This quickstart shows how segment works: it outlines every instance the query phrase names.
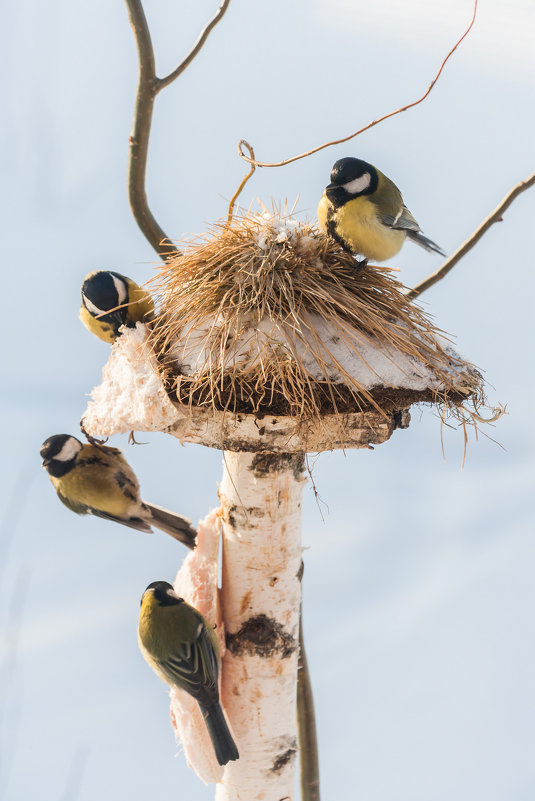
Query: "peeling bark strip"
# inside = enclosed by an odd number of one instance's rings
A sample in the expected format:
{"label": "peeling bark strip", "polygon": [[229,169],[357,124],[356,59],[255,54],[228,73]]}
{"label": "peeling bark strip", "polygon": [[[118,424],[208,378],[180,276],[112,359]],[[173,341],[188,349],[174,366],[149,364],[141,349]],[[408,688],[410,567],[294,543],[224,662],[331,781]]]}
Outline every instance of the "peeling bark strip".
{"label": "peeling bark strip", "polygon": [[224,472],[219,491],[223,525],[223,553],[221,607],[227,633],[227,648],[222,669],[222,700],[229,717],[240,753],[240,760],[226,766],[222,782],[217,785],[216,801],[292,801],[295,796],[295,759],[297,747],[296,714],[296,697],[300,601],[301,539],[301,502],[304,483],[302,454],[258,454],[225,452]]}

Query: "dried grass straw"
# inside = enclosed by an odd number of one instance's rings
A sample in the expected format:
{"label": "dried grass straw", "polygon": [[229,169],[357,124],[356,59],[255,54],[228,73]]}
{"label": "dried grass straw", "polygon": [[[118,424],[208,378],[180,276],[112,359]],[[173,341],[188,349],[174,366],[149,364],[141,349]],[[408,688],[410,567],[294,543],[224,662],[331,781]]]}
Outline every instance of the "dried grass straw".
{"label": "dried grass straw", "polygon": [[[446,352],[434,339],[439,332],[422,311],[404,296],[405,289],[387,268],[369,265],[360,269],[354,258],[311,224],[297,222],[279,211],[260,214],[248,213],[218,223],[203,236],[181,243],[181,256],[161,267],[157,276],[149,282],[160,309],[152,326],[151,345],[167,387],[181,404],[239,412],[288,414],[302,420],[328,413],[376,410],[386,414],[392,411],[392,393],[384,388],[365,389],[336,359],[315,323],[319,317],[360,358],[358,342],[397,350],[418,365],[432,369],[440,384],[440,391],[429,390],[427,400],[434,400],[451,411],[463,406],[469,397],[476,399],[475,414],[485,405],[481,375],[470,365]],[[303,364],[303,352],[314,357],[324,375],[313,378]],[[194,368],[181,369],[180,357],[190,346],[197,355]],[[471,413],[463,407],[462,418]]]}

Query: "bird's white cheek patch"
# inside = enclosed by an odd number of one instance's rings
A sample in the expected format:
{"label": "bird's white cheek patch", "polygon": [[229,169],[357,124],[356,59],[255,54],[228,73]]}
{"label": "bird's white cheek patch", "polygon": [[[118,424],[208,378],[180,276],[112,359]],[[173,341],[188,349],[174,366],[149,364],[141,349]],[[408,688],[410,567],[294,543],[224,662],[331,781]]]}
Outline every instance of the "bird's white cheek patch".
{"label": "bird's white cheek patch", "polygon": [[127,290],[125,285],[122,280],[117,278],[116,276],[112,275],[112,277],[118,297],[118,305],[119,305],[125,302],[127,298]]}
{"label": "bird's white cheek patch", "polygon": [[70,438],[65,442],[63,446],[59,452],[54,458],[55,460],[64,461],[69,461],[73,459],[78,453],[82,447],[80,443],[74,438]]}
{"label": "bird's white cheek patch", "polygon": [[369,173],[364,173],[363,175],[347,183],[343,184],[343,188],[350,194],[357,194],[362,192],[367,189],[370,185],[371,181],[371,177]]}
{"label": "bird's white cheek patch", "polygon": [[100,309],[94,304],[83,294],[82,295],[83,303],[85,307],[93,316],[97,316],[105,314],[106,312]]}

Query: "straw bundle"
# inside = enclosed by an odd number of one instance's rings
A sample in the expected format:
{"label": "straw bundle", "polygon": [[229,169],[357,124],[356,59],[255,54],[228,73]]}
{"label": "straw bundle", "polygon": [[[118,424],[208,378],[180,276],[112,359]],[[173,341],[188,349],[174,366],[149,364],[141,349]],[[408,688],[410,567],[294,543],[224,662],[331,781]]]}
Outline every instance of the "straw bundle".
{"label": "straw bundle", "polygon": [[150,283],[160,308],[152,327],[150,343],[170,398],[180,404],[234,412],[282,414],[304,419],[331,413],[376,410],[389,414],[418,401],[440,401],[453,408],[472,397],[483,403],[481,375],[453,351],[426,315],[405,297],[405,289],[385,266],[363,266],[315,227],[276,212],[248,214],[217,224],[201,238],[181,244],[182,255],[161,267],[159,273]]}

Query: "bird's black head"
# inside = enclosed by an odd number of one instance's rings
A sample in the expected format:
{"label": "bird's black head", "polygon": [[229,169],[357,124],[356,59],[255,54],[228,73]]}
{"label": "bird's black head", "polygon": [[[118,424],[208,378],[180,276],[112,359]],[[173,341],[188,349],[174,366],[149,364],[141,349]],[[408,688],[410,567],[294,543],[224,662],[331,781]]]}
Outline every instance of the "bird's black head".
{"label": "bird's black head", "polygon": [[362,195],[370,195],[377,189],[378,181],[377,170],[370,164],[362,160],[350,156],[336,161],[331,171],[331,182],[326,188],[327,197],[336,207],[341,206],[349,200]]}
{"label": "bird's black head", "polygon": [[[96,317],[106,323],[111,323],[118,334],[118,327],[125,323],[128,307],[122,305],[128,303],[128,285],[126,277],[118,273],[110,271],[95,271],[86,276],[81,289],[82,303],[91,316]],[[116,306],[124,306],[118,310]]]}
{"label": "bird's black head", "polygon": [[60,478],[67,473],[74,467],[79,453],[82,447],[82,443],[73,436],[65,434],[54,435],[45,440],[40,449],[40,454],[43,460],[42,465],[50,475],[56,478]]}
{"label": "bird's black head", "polygon": [[143,595],[143,598],[146,592],[152,591],[156,600],[157,600],[160,606],[168,606],[180,604],[184,602],[182,598],[178,597],[175,592],[172,585],[168,582],[164,581],[155,581],[148,585]]}

